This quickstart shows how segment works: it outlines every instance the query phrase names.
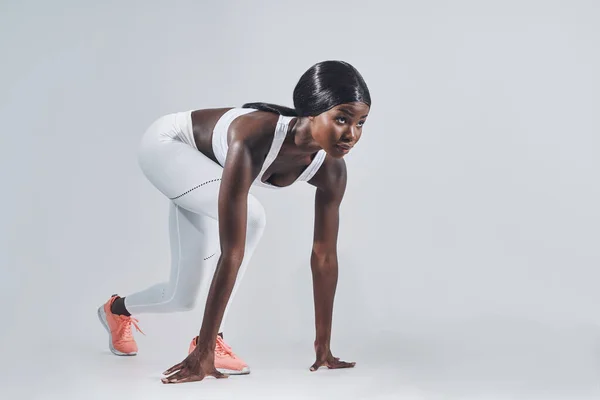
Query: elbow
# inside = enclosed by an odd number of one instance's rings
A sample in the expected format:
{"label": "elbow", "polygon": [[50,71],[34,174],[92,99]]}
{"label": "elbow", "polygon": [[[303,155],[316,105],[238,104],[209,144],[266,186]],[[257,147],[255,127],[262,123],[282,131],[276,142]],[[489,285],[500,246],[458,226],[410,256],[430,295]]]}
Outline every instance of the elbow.
{"label": "elbow", "polygon": [[245,249],[243,247],[240,249],[223,249],[221,258],[220,263],[223,266],[228,270],[237,271],[241,265],[243,261],[245,253]]}
{"label": "elbow", "polygon": [[311,257],[311,265],[313,270],[326,271],[332,270],[337,268],[337,256],[335,252],[317,251],[313,250]]}

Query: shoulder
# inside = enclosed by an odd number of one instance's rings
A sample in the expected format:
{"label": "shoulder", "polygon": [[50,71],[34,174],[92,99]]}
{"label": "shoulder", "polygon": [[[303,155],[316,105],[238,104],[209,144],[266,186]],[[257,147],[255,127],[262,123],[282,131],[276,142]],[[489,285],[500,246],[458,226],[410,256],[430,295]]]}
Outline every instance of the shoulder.
{"label": "shoulder", "polygon": [[345,190],[347,179],[347,170],[345,160],[342,158],[334,158],[326,154],[325,160],[315,175],[308,183],[323,191],[335,193],[342,195]]}
{"label": "shoulder", "polygon": [[237,116],[231,123],[229,129],[229,133],[232,139],[237,139],[250,140],[258,138],[267,134],[272,134],[276,127],[280,117],[278,114],[256,110]]}
{"label": "shoulder", "polygon": [[231,123],[228,130],[228,140],[230,145],[236,145],[246,147],[257,160],[263,160],[270,147],[277,124],[280,116],[274,113],[261,111],[256,110],[236,117]]}

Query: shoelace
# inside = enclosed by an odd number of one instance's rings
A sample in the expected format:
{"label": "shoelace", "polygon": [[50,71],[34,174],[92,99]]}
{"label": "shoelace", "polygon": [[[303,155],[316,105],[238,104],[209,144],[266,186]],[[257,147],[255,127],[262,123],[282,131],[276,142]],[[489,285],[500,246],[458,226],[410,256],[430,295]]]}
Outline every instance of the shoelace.
{"label": "shoelace", "polygon": [[122,328],[120,336],[119,334],[121,340],[131,340],[132,336],[131,326],[133,325],[137,331],[145,335],[145,334],[140,328],[138,324],[139,320],[130,316],[120,315],[121,323]]}
{"label": "shoelace", "polygon": [[231,348],[219,337],[217,337],[215,352],[219,355],[224,356],[230,356],[234,358],[235,358],[235,356]]}

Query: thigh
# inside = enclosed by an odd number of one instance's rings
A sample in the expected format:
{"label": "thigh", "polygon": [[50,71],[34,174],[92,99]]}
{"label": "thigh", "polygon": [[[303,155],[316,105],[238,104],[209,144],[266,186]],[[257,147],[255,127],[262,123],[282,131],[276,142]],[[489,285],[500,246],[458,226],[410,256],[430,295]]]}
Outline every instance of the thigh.
{"label": "thigh", "polygon": [[220,250],[219,239],[218,221],[210,217],[190,211],[175,203],[171,203],[169,216],[170,242],[174,264],[193,264],[198,265],[213,258],[218,255]]}
{"label": "thigh", "polygon": [[177,139],[176,126],[172,127],[168,120],[154,123],[145,134],[138,155],[139,165],[147,179],[163,194],[177,205],[196,214],[207,216],[216,220],[218,216],[218,198],[223,168],[193,147]]}

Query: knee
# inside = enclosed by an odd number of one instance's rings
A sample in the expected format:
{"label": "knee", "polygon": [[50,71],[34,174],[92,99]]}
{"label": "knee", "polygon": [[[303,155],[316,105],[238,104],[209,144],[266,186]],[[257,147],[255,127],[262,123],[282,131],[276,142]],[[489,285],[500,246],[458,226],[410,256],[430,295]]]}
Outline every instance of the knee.
{"label": "knee", "polygon": [[250,196],[248,199],[248,204],[247,223],[249,228],[254,230],[261,231],[265,228],[266,224],[266,215],[265,210],[261,203],[254,197]]}

